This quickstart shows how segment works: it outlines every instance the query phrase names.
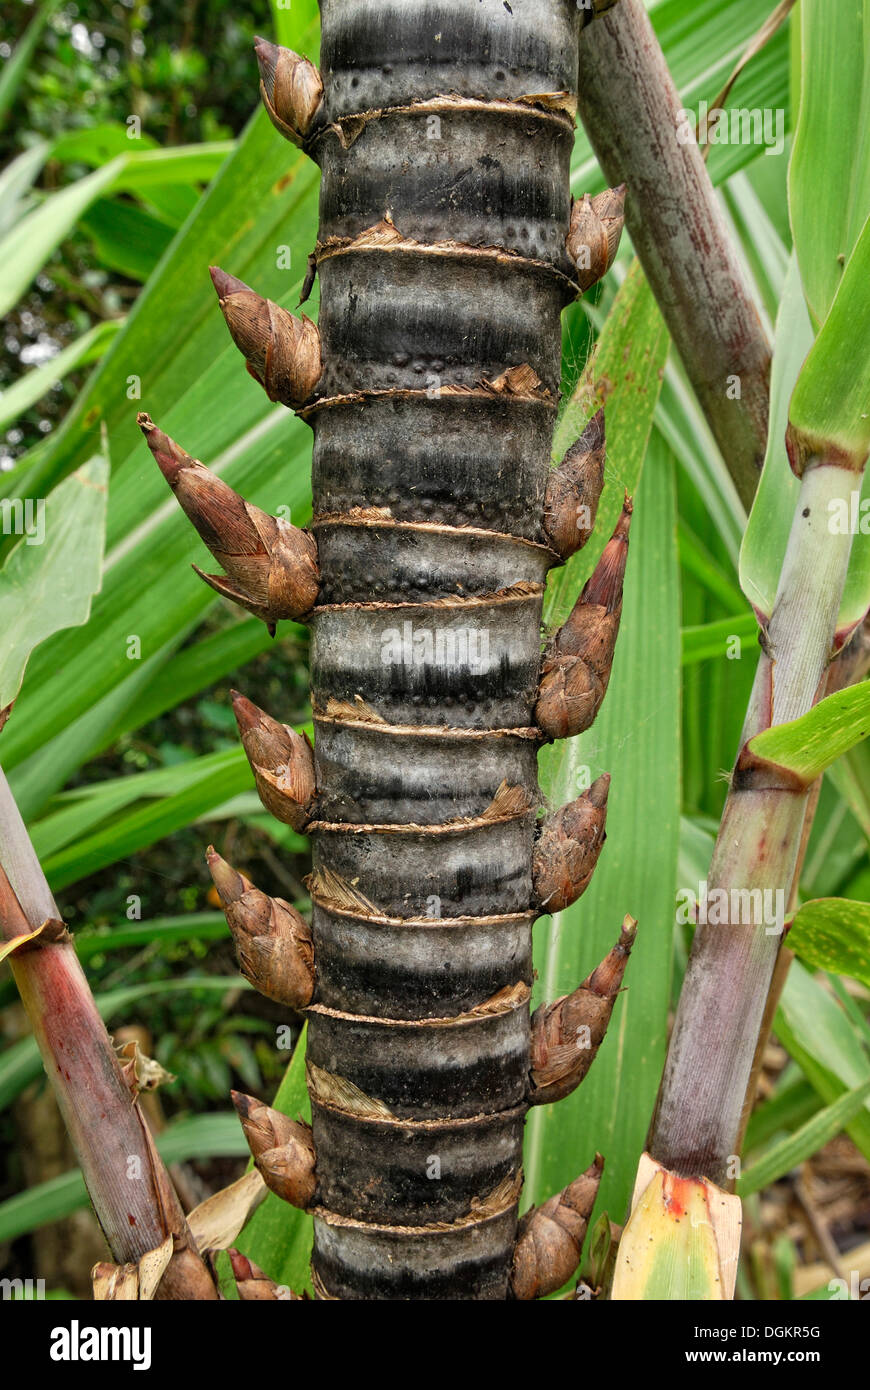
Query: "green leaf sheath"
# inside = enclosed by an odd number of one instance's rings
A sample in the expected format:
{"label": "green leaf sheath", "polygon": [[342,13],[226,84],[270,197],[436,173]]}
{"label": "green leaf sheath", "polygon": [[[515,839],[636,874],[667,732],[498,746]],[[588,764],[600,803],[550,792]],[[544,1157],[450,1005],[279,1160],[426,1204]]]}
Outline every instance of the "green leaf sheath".
{"label": "green leaf sheath", "polygon": [[799,718],[766,730],[751,739],[748,746],[753,755],[778,766],[788,773],[792,773],[807,787],[838,758],[870,735],[870,681],[866,681],[829,696]]}
{"label": "green leaf sheath", "polygon": [[[823,0],[800,0],[800,103],[789,170],[789,201],[794,240],[807,300],[817,325],[824,321],[870,209],[870,166],[866,157],[870,126],[870,5],[867,0],[832,5]],[[843,124],[843,113],[848,113],[846,129]]]}

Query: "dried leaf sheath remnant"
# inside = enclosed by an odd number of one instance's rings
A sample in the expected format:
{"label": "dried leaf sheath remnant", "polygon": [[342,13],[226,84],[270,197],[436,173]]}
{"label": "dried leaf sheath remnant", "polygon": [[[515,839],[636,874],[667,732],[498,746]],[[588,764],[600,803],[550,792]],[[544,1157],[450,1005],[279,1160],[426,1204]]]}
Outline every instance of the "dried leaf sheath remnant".
{"label": "dried leaf sheath remnant", "polygon": [[[571,204],[568,180],[581,25],[598,21],[569,0],[322,0],[322,67],[259,40],[263,100],[274,125],[322,168],[319,234],[303,296],[316,273],[321,283],[318,327],[264,299],[226,271],[212,271],[226,323],[251,372],[270,397],[296,409],[312,430],[315,551],[303,532],[286,540],[278,561],[297,588],[317,583],[317,600],[302,612],[310,627],[314,746],[243,696],[233,697],[260,798],[271,813],[312,837],[311,937],[288,905],[268,897],[211,851],[210,864],[245,971],[260,990],[308,1010],[307,1077],[312,1109],[311,1131],[250,1098],[235,1098],[260,1172],[273,1191],[313,1211],[313,1285],[322,1299],[483,1299],[542,1296],[569,1278],[578,1259],[600,1163],[526,1221],[517,1245],[524,1115],[539,1093],[579,1082],[603,1036],[631,939],[628,935],[577,992],[553,1006],[534,1054],[529,1011],[534,917],[585,890],[603,844],[608,780],[539,823],[536,747],[544,740],[588,727],[606,693],[620,611],[631,501],[573,615],[552,642],[542,672],[541,613],[546,571],[585,544],[593,528],[604,472],[605,422],[600,410],[557,470],[549,465],[561,370],[561,313],[614,259],[622,226],[623,189]],[[189,505],[177,495],[239,589],[237,552],[274,586],[275,547],[253,510],[226,499],[245,544],[215,546]],[[558,1019],[589,1016],[592,1046],[562,1067]],[[236,1257],[234,1267],[245,1298],[276,1295],[261,1274]],[[179,461],[185,484],[206,486],[186,456]]]}

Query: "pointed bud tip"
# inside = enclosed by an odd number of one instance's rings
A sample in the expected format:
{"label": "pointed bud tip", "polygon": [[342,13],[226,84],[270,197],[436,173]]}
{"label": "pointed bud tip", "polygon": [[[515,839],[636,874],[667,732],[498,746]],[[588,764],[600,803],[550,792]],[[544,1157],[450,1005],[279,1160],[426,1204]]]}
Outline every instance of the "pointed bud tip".
{"label": "pointed bud tip", "polygon": [[609,216],[618,216],[624,208],[627,188],[626,182],[604,190],[592,199],[593,206],[604,209]]}
{"label": "pointed bud tip", "polygon": [[601,406],[587,423],[581,437],[588,452],[602,448],[605,444],[605,407]]}
{"label": "pointed bud tip", "polygon": [[626,914],[622,926],[618,946],[629,953],[635,941],[637,932],[638,922],[631,915]]}
{"label": "pointed bud tip", "polygon": [[636,937],[637,921],[627,914],[623,921],[619,940],[591,974],[581,987],[606,999],[614,999],[621,989],[629,957]]}
{"label": "pointed bud tip", "polygon": [[143,412],[137,416],[137,422],[144,435],[147,444],[164,477],[171,487],[175,487],[179,474],[183,468],[192,468],[196,463],[177,443],[153,422],[147,413]]}
{"label": "pointed bud tip", "polygon": [[597,808],[602,808],[607,805],[611,780],[611,774],[603,773],[593,782],[588,791],[587,796],[590,803]]}
{"label": "pointed bud tip", "polygon": [[219,267],[210,265],[209,270],[211,279],[220,301],[233,294],[243,292],[253,292],[247,284],[240,279],[225,272]]}
{"label": "pointed bud tip", "polygon": [[238,1281],[262,1276],[262,1271],[235,1247],[230,1247],[227,1251],[234,1277]]}
{"label": "pointed bud tip", "polygon": [[611,537],[604,549],[595,570],[584,588],[581,602],[601,605],[611,612],[621,603],[629,537],[633,508],[632,498],[626,493],[621,513]]}
{"label": "pointed bud tip", "polygon": [[233,710],[239,729],[242,735],[260,726],[262,712],[254,703],[235,689],[230,692]]}
{"label": "pointed bud tip", "polygon": [[254,36],[254,50],[260,71],[260,75],[270,97],[274,85],[275,71],[280,51],[280,47],[274,43],[260,36]]}
{"label": "pointed bud tip", "polygon": [[223,904],[230,905],[238,901],[243,895],[246,890],[246,879],[224,859],[210,846],[206,855],[208,867],[215,887]]}
{"label": "pointed bud tip", "polygon": [[256,1098],[241,1092],[231,1090],[230,1094],[233,1105],[243,1123],[251,1117],[253,1111],[262,1105]]}

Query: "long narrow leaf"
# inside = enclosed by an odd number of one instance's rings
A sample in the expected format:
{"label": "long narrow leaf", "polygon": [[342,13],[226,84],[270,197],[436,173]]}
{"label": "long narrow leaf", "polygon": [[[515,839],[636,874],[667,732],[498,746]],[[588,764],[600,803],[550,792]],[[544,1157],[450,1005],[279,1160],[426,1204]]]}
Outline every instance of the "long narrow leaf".
{"label": "long narrow leaf", "polygon": [[124,165],[124,158],[119,158],[45,199],[38,208],[19,221],[0,243],[0,316],[8,313],[59,244],[75,225],[82,214],[105,190],[112,186]]}
{"label": "long narrow leaf", "polygon": [[[820,982],[797,962],[792,962],[773,1029],[779,1040],[797,1062],[824,1102],[828,1105],[870,1078],[870,1062],[846,1014]],[[845,1125],[847,1132],[866,1157],[870,1158],[870,1100],[865,1102],[859,1113]]]}
{"label": "long narrow leaf", "polygon": [[27,662],[33,649],[60,629],[86,623],[94,593],[99,589],[104,535],[108,463],[97,456],[57,488],[28,518],[23,502],[4,502],[3,521],[16,518],[15,506],[20,507],[20,517],[27,530],[0,572],[0,630],[4,639],[0,655],[0,711],[9,709],[19,691]]}
{"label": "long narrow leaf", "polygon": [[858,1113],[870,1097],[870,1077],[821,1111],[794,1133],[770,1148],[760,1160],[749,1168],[738,1180],[737,1191],[744,1198],[776,1181],[815,1153],[836,1136]]}
{"label": "long narrow leaf", "polygon": [[45,396],[55,383],[61,380],[69,373],[100,358],[115,335],[123,327],[123,319],[105,321],[95,325],[42,366],[33,369],[0,395],[0,429],[4,429]]}
{"label": "long narrow leaf", "polygon": [[[594,727],[585,735],[547,750],[541,757],[541,782],[555,807],[580,794],[583,767],[594,777],[605,770],[613,773],[608,812],[608,839],[592,884],[578,904],[553,919],[542,918],[535,929],[539,996],[551,999],[574,988],[615,941],[623,915],[630,911],[640,923],[625,993],[616,1008],[605,1044],[581,1090],[569,1099],[533,1111],[528,1121],[525,1165],[528,1200],[539,1201],[575,1177],[598,1147],[608,1160],[599,1199],[616,1217],[623,1215],[653,1103],[665,1047],[679,817],[679,622],[672,457],[660,444],[653,447],[636,495],[621,629],[608,696]],[[600,552],[624,487],[634,492],[645,453],[667,340],[647,287],[634,270],[607,325],[595,368],[613,384],[606,408],[611,505],[599,518],[595,547]],[[548,616],[551,623],[566,615],[595,556],[584,552],[551,585]],[[654,818],[644,809],[655,805]]]}

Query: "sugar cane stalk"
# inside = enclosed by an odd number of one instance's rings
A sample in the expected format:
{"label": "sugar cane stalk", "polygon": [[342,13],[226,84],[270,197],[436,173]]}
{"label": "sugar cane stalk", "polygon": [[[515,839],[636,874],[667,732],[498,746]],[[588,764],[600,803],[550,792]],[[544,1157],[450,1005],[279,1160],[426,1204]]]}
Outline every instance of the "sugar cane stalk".
{"label": "sugar cane stalk", "polygon": [[[8,960],[98,1218],[113,1257],[128,1283],[131,1279],[144,1297],[135,1266],[159,1249],[156,1299],[215,1300],[218,1295],[212,1275],[197,1251],[172,1183],[158,1154],[139,1105],[131,1091],[40,866],[4,776],[0,770],[0,940],[9,952]],[[103,1291],[112,1294],[114,1278],[103,1272]]]}
{"label": "sugar cane stalk", "polygon": [[606,177],[613,183],[626,182],[626,222],[634,246],[688,374],[745,507],[750,507],[766,451],[771,351],[726,226],[698,145],[692,140],[679,141],[681,102],[642,0],[623,0],[581,33],[581,73],[578,110]]}
{"label": "sugar cane stalk", "polygon": [[[778,955],[753,1060],[750,1079],[744,1102],[737,1147],[741,1151],[745,1132],[755,1100],[758,1081],[777,1008],[794,954],[784,943]],[[849,640],[839,651],[829,667],[823,693],[827,696],[865,679],[870,673],[870,615],[868,615]],[[809,790],[800,844],[786,912],[790,918],[798,907],[801,872],[812,829],[822,783],[821,776]]]}
{"label": "sugar cane stalk", "polygon": [[747,744],[764,729],[793,720],[810,709],[823,686],[831,656],[851,633],[836,632],[853,537],[830,530],[831,507],[850,497],[861,478],[865,458],[832,450],[811,453],[802,468],[801,487],[771,618],[762,635],[762,649],[734,772],[713,855],[708,884],[727,891],[729,904],[741,902],[741,914],[726,916],[721,925],[697,926],[651,1137],[651,1154],[679,1174],[703,1174],[718,1184],[727,1179],[729,1160],[735,1154],[742,1107],[772,974],[781,943],[782,921],[774,928],[764,924],[753,900],[753,921],[741,922],[745,891],[761,890],[790,897],[810,789],[788,771],[756,758]]}

